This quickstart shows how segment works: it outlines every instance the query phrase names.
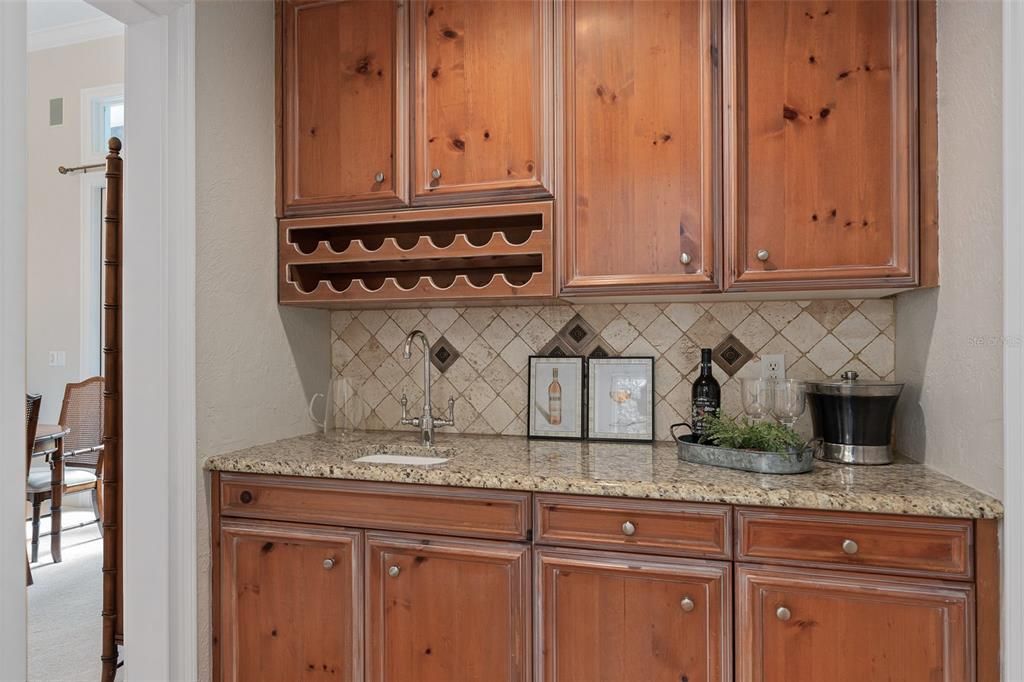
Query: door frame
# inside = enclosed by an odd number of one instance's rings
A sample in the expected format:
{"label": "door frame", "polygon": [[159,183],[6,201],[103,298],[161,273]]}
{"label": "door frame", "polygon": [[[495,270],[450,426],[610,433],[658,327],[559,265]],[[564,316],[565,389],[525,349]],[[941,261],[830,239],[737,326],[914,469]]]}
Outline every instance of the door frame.
{"label": "door frame", "polygon": [[[137,680],[196,680],[198,675],[196,506],[198,485],[195,430],[195,0],[86,0],[125,25],[125,92],[132,105],[132,148],[125,178],[124,299],[124,475],[124,621],[128,632],[124,677]],[[0,0],[0,254],[0,452],[9,453],[24,449],[26,238],[26,0]],[[0,680],[25,680],[27,671],[26,601],[22,479],[0,476]]]}
{"label": "door frame", "polygon": [[1002,76],[1003,90],[1003,219],[1003,444],[1004,470],[1003,493],[1005,512],[1001,536],[1003,568],[1002,593],[1002,650],[1003,678],[1011,682],[1024,681],[1024,648],[1006,644],[1024,641],[1024,587],[1018,577],[1024,574],[1024,501],[1019,493],[1024,487],[1024,386],[1024,275],[1020,265],[1024,258],[1024,196],[1019,189],[1024,186],[1024,2],[1004,2],[1002,6],[1003,50]]}

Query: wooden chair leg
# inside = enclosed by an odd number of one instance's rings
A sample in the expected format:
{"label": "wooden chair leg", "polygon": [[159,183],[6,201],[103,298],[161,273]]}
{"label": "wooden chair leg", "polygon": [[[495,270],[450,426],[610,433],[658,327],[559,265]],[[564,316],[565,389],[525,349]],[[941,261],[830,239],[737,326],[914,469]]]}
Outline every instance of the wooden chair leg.
{"label": "wooden chair leg", "polygon": [[31,562],[34,563],[38,561],[38,554],[39,534],[41,507],[41,499],[33,495],[32,502],[32,519]]}
{"label": "wooden chair leg", "polygon": [[98,492],[97,488],[93,488],[91,492],[92,504],[98,529],[101,537],[102,537],[104,532],[98,497]]}

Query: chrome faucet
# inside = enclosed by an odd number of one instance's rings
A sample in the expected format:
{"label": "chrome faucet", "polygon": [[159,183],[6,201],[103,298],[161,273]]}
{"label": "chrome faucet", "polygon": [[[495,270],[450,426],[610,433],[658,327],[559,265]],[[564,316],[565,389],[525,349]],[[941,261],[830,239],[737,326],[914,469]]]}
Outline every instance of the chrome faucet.
{"label": "chrome faucet", "polygon": [[423,356],[423,382],[424,398],[422,415],[418,417],[407,417],[407,410],[408,400],[404,392],[401,401],[402,413],[401,424],[420,427],[421,439],[421,445],[433,448],[435,427],[454,426],[454,398],[449,397],[448,404],[448,414],[446,418],[432,416],[431,399],[430,346],[426,335],[421,330],[417,329],[409,333],[405,340],[403,352],[403,356],[406,360],[411,359],[413,338],[419,337],[422,346]]}

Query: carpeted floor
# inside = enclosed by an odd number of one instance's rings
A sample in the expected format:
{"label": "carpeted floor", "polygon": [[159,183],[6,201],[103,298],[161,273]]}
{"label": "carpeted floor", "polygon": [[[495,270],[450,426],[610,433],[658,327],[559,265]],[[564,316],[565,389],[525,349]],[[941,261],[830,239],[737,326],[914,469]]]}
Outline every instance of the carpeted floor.
{"label": "carpeted floor", "polygon": [[[102,590],[102,544],[97,527],[93,525],[78,529],[65,531],[62,537],[62,563],[52,564],[49,550],[49,537],[40,538],[39,561],[31,566],[34,583],[28,590],[29,631],[28,636],[28,662],[29,680],[33,682],[94,682],[100,678],[100,659]],[[72,526],[94,519],[92,511],[65,510],[62,526]],[[43,519],[40,532],[49,531],[48,519]]]}

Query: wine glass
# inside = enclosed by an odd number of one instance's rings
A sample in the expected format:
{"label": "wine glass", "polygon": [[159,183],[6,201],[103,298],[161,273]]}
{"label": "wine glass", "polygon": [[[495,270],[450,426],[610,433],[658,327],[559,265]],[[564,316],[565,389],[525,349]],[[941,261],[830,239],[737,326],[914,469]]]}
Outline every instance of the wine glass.
{"label": "wine glass", "polygon": [[741,381],[742,402],[745,414],[755,420],[760,420],[766,417],[772,409],[773,403],[773,387],[771,381],[760,378],[746,378]]}
{"label": "wine glass", "polygon": [[615,410],[616,418],[614,423],[618,426],[624,428],[633,426],[637,423],[639,414],[636,401],[642,388],[642,382],[629,375],[612,375],[609,396],[615,404]]}
{"label": "wine glass", "polygon": [[779,422],[791,429],[795,423],[804,412],[806,408],[806,394],[804,382],[791,379],[783,379],[774,381],[772,405],[772,414]]}

